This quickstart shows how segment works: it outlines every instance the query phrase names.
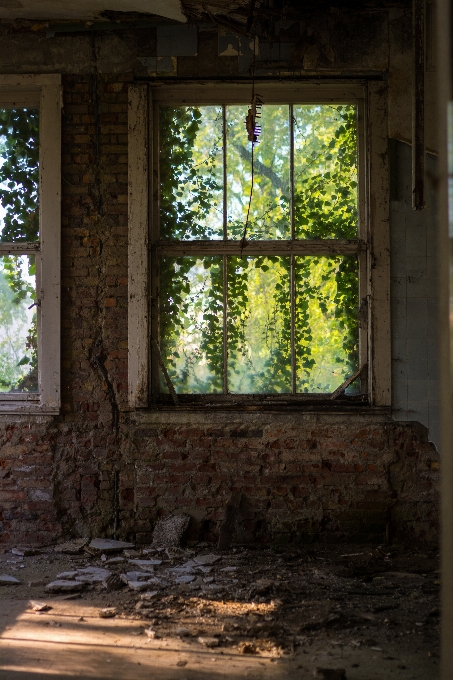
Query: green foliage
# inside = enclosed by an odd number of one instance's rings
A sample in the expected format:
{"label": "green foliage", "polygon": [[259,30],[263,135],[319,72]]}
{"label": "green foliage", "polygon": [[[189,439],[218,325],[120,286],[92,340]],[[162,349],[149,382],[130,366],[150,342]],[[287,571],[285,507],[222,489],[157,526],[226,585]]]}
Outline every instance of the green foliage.
{"label": "green foliage", "polygon": [[[332,392],[358,365],[358,265],[355,257],[294,257],[292,267],[290,256],[242,256],[226,256],[228,309],[223,311],[223,257],[191,257],[165,258],[161,263],[160,339],[166,365],[178,392],[207,393],[222,392],[224,375],[224,312],[227,321],[228,391],[240,393],[291,393],[293,376],[292,361],[296,364],[296,392]],[[354,106],[294,106],[294,222],[297,238],[357,238],[357,154],[356,111]],[[222,107],[163,107],[160,122],[161,239],[216,239],[222,237]],[[263,111],[263,131],[255,160],[255,184],[248,238],[273,240],[290,237],[289,139],[288,106],[264,106]],[[228,238],[241,239],[250,188],[250,148],[245,147],[243,122],[246,107],[227,107],[227,218]],[[291,282],[293,277],[296,303],[291,309]],[[294,357],[291,347],[294,324]]]}
{"label": "green foliage", "polygon": [[[0,198],[2,223],[0,238],[2,242],[31,242],[39,240],[39,109],[0,109]],[[0,319],[0,390],[17,391],[37,391],[37,315],[26,312],[27,307],[36,302],[36,291],[34,283],[36,272],[36,265],[34,256],[9,256],[1,257],[0,280],[2,285]]]}
{"label": "green foliage", "polygon": [[31,109],[0,109],[0,202],[5,210],[4,222],[0,238],[4,242],[17,242],[36,241],[39,237],[39,206],[38,202],[39,166],[39,110]]}
{"label": "green foliage", "polygon": [[294,215],[296,238],[357,238],[357,133],[356,110],[353,105],[337,106],[305,106],[294,106],[295,151],[294,174],[295,191],[294,196]]}
{"label": "green foliage", "polygon": [[[208,257],[201,259],[194,257],[179,257],[162,259],[160,276],[162,289],[165,293],[161,296],[160,311],[160,326],[161,348],[167,360],[167,370],[178,391],[187,391],[199,393],[217,393],[223,391],[223,257]],[[167,391],[166,385],[162,382],[162,391]]]}
{"label": "green foliage", "polygon": [[[223,221],[219,206],[221,211],[222,173],[222,107],[203,107],[203,119],[200,109],[193,107],[161,107],[159,131],[160,137],[160,234],[163,239],[191,240],[216,238],[222,235]],[[204,148],[209,148],[209,153],[203,153]]]}
{"label": "green foliage", "polygon": [[[37,391],[37,322],[36,315],[34,313],[30,324],[27,309],[30,303],[30,297],[18,298],[10,285],[9,278],[4,267],[0,269],[0,391]],[[9,258],[11,267],[15,269],[19,258]],[[2,260],[8,259],[3,256]]]}

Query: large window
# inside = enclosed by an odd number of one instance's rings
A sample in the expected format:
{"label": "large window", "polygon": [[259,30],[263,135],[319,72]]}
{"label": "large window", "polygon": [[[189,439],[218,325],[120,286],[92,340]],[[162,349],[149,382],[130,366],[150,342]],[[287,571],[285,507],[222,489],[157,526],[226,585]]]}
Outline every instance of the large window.
{"label": "large window", "polygon": [[60,92],[58,76],[0,76],[0,412],[58,412],[60,392],[59,377],[59,270],[60,218],[59,211],[60,135]]}
{"label": "large window", "polygon": [[[367,124],[367,94],[364,86],[289,87],[259,84],[262,102],[258,142],[249,141],[245,123],[250,105],[250,87],[240,85],[211,88],[163,87],[146,91],[135,85],[130,105],[131,146],[142,145],[142,157],[130,156],[130,177],[130,207],[130,395],[136,406],[154,402],[191,401],[209,404],[255,400],[327,400],[335,393],[352,402],[388,403],[388,376],[375,373],[388,348],[386,265],[380,256],[386,241],[385,195],[381,195],[380,209],[370,209],[370,196],[377,196],[378,174],[381,190],[386,168],[371,162],[382,141],[386,116],[374,114]],[[139,281],[145,272],[143,261],[138,265],[139,237],[149,249],[149,285]],[[150,164],[150,221],[145,217],[146,190],[138,175],[146,175]],[[138,319],[145,294],[150,301],[150,317]],[[139,373],[148,366],[150,383]],[[380,308],[379,329],[372,316]]]}

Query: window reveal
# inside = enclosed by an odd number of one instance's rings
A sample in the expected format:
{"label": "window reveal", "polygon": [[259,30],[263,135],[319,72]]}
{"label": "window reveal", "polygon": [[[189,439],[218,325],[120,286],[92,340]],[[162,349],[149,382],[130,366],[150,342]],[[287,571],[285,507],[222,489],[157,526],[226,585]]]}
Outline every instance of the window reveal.
{"label": "window reveal", "polygon": [[[178,394],[270,394],[331,393],[359,367],[358,175],[357,110],[353,104],[272,105],[262,107],[260,144],[255,147],[255,185],[248,230],[248,246],[240,257],[239,245],[247,212],[251,178],[251,148],[243,129],[248,105],[188,106],[159,106],[159,150],[160,232],[156,250],[160,256],[160,307],[158,335],[164,361]],[[158,390],[169,391],[162,376]]]}

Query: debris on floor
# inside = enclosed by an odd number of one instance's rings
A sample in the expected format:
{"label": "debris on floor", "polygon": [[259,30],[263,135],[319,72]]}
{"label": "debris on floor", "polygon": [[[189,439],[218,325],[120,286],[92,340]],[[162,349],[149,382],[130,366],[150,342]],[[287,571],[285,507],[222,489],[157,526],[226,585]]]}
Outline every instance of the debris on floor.
{"label": "debris on floor", "polygon": [[[355,679],[354,669],[333,664],[318,663],[313,651],[320,646],[333,654],[345,650],[353,657],[366,651],[376,659],[395,659],[395,664],[407,666],[405,655],[411,649],[417,649],[432,663],[438,663],[439,595],[438,553],[434,550],[406,550],[397,546],[364,546],[348,548],[344,546],[268,547],[234,546],[227,550],[213,552],[212,544],[201,543],[190,547],[138,546],[128,543],[96,539],[89,544],[100,548],[92,552],[64,552],[44,547],[35,555],[0,554],[4,574],[0,577],[1,597],[24,598],[30,611],[43,614],[58,600],[77,598],[94,606],[99,618],[124,619],[142,624],[133,634],[145,634],[149,640],[178,640],[210,649],[215,653],[231,651],[254,659],[271,658],[276,661],[300,657],[309,675],[327,680]],[[10,573],[19,568],[23,577],[22,583]],[[115,559],[101,559],[110,549],[116,553]],[[119,550],[118,543],[128,546]]]}
{"label": "debris on floor", "polygon": [[183,536],[189,525],[191,516],[183,514],[165,518],[158,521],[154,529],[153,536],[153,548],[163,547],[166,548],[179,547]]}

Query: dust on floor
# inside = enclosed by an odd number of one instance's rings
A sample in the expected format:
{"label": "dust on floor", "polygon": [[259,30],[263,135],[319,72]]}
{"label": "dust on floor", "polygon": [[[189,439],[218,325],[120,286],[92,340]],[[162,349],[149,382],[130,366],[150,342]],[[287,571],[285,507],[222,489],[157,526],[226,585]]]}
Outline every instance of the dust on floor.
{"label": "dust on floor", "polygon": [[[190,549],[150,547],[107,552],[80,543],[69,556],[46,547],[34,555],[0,554],[0,574],[15,577],[21,584],[0,586],[0,678],[15,680],[76,677],[91,678],[194,680],[229,678],[312,678],[317,669],[343,669],[346,680],[379,680],[383,679],[434,680],[438,676],[439,580],[437,552],[410,551],[388,546],[320,546],[304,548],[254,548],[239,546],[223,552],[201,543]],[[51,589],[46,586],[56,580],[77,585]],[[329,677],[319,670],[317,677]]]}

